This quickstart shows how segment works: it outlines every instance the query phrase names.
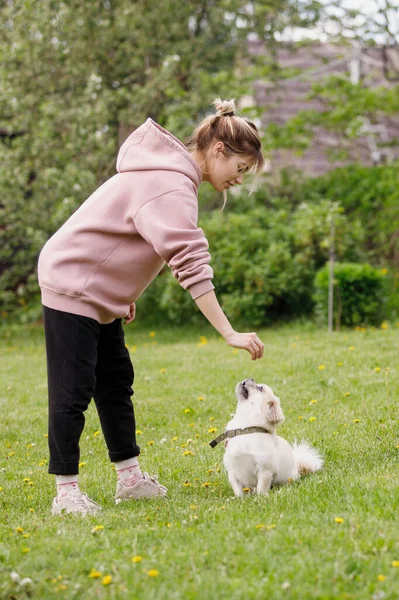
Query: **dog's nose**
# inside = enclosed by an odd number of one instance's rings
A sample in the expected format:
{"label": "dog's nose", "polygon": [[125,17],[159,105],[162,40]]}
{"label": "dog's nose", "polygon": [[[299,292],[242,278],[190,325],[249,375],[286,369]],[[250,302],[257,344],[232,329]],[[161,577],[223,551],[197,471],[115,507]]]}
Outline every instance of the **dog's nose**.
{"label": "dog's nose", "polygon": [[244,386],[248,384],[250,384],[250,385],[255,383],[256,382],[252,379],[250,378],[246,378],[248,379],[245,379],[242,383]]}

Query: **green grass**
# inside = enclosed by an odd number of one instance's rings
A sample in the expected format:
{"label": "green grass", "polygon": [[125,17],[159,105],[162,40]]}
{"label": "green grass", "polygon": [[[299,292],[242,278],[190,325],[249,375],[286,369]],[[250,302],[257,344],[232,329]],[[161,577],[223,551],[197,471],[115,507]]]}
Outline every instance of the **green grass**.
{"label": "green grass", "polygon": [[[10,328],[1,332],[0,399],[0,599],[16,600],[21,598],[144,599],[333,599],[398,599],[399,569],[391,564],[399,559],[399,496],[398,365],[399,329],[356,331],[328,334],[306,326],[277,328],[258,332],[265,344],[265,359],[252,363],[246,351],[235,352],[208,329],[156,330],[155,338],[135,324],[126,330],[136,374],[134,399],[141,449],[141,466],[169,488],[169,499],[114,505],[115,475],[107,456],[98,418],[93,403],[89,408],[81,446],[81,488],[104,507],[98,517],[51,517],[50,508],[55,489],[54,477],[47,474],[46,405],[46,371],[41,328]],[[325,458],[325,468],[319,473],[271,491],[269,498],[249,497],[234,499],[222,465],[223,447],[212,450],[208,444],[214,435],[207,430],[214,426],[221,432],[235,406],[234,388],[237,382],[248,376],[269,384],[280,398],[286,419],[279,433],[290,441],[306,439],[319,449]],[[33,581],[24,588],[11,580],[12,571]],[[89,576],[92,568],[103,574],[98,580]],[[111,575],[111,584],[103,586],[102,577]],[[207,335],[207,343],[199,345],[200,335]],[[153,568],[160,573],[155,578],[147,575]],[[131,562],[135,555],[143,557],[140,563]]]}

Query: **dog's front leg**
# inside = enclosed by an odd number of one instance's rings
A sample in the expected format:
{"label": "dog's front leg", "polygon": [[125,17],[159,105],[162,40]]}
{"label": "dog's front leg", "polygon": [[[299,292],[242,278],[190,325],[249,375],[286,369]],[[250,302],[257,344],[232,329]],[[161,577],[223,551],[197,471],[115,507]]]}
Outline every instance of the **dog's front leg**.
{"label": "dog's front leg", "polygon": [[258,478],[257,489],[257,493],[261,495],[267,495],[269,490],[271,486],[273,475],[270,471],[262,471],[264,472],[259,473]]}
{"label": "dog's front leg", "polygon": [[242,486],[239,481],[234,475],[231,471],[228,474],[229,481],[232,487],[236,497],[240,497],[244,496],[244,492],[243,491]]}

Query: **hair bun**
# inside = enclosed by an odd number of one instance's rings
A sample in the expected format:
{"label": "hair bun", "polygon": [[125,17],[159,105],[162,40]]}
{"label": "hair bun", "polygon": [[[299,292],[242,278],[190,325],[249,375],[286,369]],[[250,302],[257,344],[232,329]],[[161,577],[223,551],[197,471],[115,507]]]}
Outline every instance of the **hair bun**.
{"label": "hair bun", "polygon": [[234,99],[228,100],[222,100],[218,97],[213,103],[216,108],[217,111],[216,116],[227,116],[231,117],[235,115],[235,103]]}

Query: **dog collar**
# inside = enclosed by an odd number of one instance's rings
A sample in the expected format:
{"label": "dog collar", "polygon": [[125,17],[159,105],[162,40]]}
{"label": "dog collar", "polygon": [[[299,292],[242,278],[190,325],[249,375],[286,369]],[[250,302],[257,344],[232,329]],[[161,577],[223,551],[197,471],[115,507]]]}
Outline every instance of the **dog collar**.
{"label": "dog collar", "polygon": [[270,434],[273,432],[261,427],[254,426],[245,428],[226,431],[210,442],[210,446],[213,448],[222,441],[226,439],[235,437],[241,435],[259,432]]}

